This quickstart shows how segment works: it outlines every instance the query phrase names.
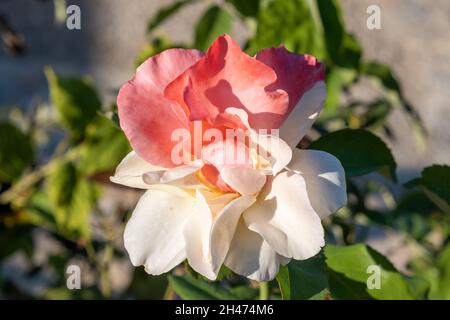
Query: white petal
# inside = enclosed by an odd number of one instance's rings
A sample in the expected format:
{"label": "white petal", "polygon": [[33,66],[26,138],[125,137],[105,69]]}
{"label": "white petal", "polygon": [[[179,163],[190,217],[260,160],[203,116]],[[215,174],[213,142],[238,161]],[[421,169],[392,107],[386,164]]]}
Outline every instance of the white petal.
{"label": "white petal", "polygon": [[307,131],[312,125],[314,121],[318,116],[326,99],[326,87],[324,81],[319,81],[310,90],[305,93],[284,122],[280,128],[280,137],[290,145],[291,149],[295,147],[305,135]]}
{"label": "white petal", "polygon": [[145,172],[153,171],[157,170],[161,170],[163,168],[152,165],[137,155],[136,151],[131,151],[121,162],[117,167],[115,175],[109,179],[114,183],[121,184],[127,186],[136,188],[147,189],[148,185],[143,181],[142,176]]}
{"label": "white petal", "polygon": [[306,191],[311,204],[314,209],[322,219],[335,212],[346,204],[347,200],[345,173],[339,160],[331,154],[322,151],[314,150],[305,150],[295,149],[292,161],[287,168],[302,175],[305,181]]}
{"label": "white petal", "polygon": [[[240,196],[238,193],[226,193],[218,195],[214,192],[209,192],[213,195],[209,197],[208,196],[207,201],[208,205],[211,210],[213,217],[217,216],[222,209],[229,203]],[[204,194],[208,193],[207,192],[206,190],[202,190],[203,195]]]}
{"label": "white petal", "polygon": [[281,261],[281,258],[259,234],[248,229],[243,220],[240,219],[226,259],[224,264],[234,272],[257,281],[269,281],[275,278],[278,272]]}
{"label": "white petal", "polygon": [[284,141],[278,137],[274,135],[257,135],[258,153],[264,157],[264,158],[268,159],[272,167],[270,174],[275,175],[277,174],[288,165],[291,160],[292,156],[292,150],[290,146]]}
{"label": "white petal", "polygon": [[187,259],[192,268],[206,277],[212,280],[216,279],[221,266],[226,256],[230,244],[234,234],[237,222],[243,211],[249,207],[256,199],[250,195],[237,198],[226,204],[214,220],[212,213],[209,208],[206,199],[201,192],[197,192],[197,198],[198,204],[197,209],[186,224],[184,232],[186,247]]}
{"label": "white petal", "polygon": [[145,270],[151,274],[157,275],[168,271],[184,260],[186,256],[185,251],[185,246],[183,234],[183,228],[187,219],[193,211],[194,206],[194,202],[192,197],[175,187],[168,186],[164,186],[164,188],[147,190],[139,201],[131,217],[126,226],[124,233],[124,241],[125,247],[129,254],[132,264],[135,266],[145,265]]}
{"label": "white petal", "polygon": [[260,134],[256,131],[250,128],[248,120],[248,115],[246,111],[239,108],[229,107],[224,112],[235,115],[239,117],[242,123],[246,126],[249,131],[251,140],[253,145],[251,147],[257,149],[257,153],[267,159],[268,159],[272,167],[272,170],[266,174],[276,175],[279,172],[290,162],[292,155],[291,147],[284,141],[280,138],[272,134]]}
{"label": "white petal", "polygon": [[162,184],[167,184],[186,189],[205,188],[205,186],[199,182],[196,176],[196,172],[202,168],[203,164],[201,160],[197,160],[191,163],[172,168],[147,172],[143,174],[142,178],[145,183],[149,185]]}
{"label": "white petal", "polygon": [[218,272],[227,254],[236,229],[237,224],[243,212],[255,202],[256,198],[251,195],[246,195],[233,200],[222,209],[213,223],[211,235],[211,256],[214,269]]}
{"label": "white petal", "polygon": [[209,279],[213,280],[216,279],[217,275],[212,265],[212,261],[210,253],[210,239],[212,224],[212,215],[205,198],[200,191],[197,191],[195,209],[186,224],[183,232],[186,245],[186,253],[189,265],[196,271]]}
{"label": "white petal", "polygon": [[255,169],[247,167],[232,167],[230,168],[225,168],[220,171],[220,175],[223,180],[232,188],[239,193],[243,195],[255,194],[255,193],[259,192],[264,185],[266,181],[266,176],[262,173]]}
{"label": "white petal", "polygon": [[275,177],[269,177],[265,186],[258,197],[257,202],[244,212],[243,217],[249,229],[259,233],[280,255],[298,260],[308,259],[318,253],[324,244],[324,233],[319,216],[315,212],[310,203],[306,191],[305,182],[302,176],[291,172],[284,171]]}

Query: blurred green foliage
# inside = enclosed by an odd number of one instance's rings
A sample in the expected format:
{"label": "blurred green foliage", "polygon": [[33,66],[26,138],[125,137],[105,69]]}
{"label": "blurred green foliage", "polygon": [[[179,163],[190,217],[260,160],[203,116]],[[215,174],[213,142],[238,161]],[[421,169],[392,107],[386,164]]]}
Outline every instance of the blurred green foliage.
{"label": "blurred green foliage", "polygon": [[[401,88],[389,66],[364,59],[363,50],[355,36],[348,32],[337,0],[227,0],[215,2],[196,0],[175,1],[159,10],[147,24],[148,41],[136,56],[136,65],[170,47],[197,48],[205,51],[215,37],[225,32],[232,34],[237,23],[245,28],[244,50],[254,55],[258,50],[283,44],[291,51],[315,55],[326,64],[327,99],[325,107],[308,138],[302,142],[301,147],[328,151],[338,157],[346,169],[349,204],[324,222],[329,243],[319,255],[304,261],[292,261],[281,269],[277,279],[267,286],[270,298],[297,299],[450,299],[450,167],[442,165],[425,168],[420,177],[406,184],[407,189],[394,193],[392,186],[396,181],[396,163],[391,151],[378,135],[392,136],[386,119],[395,107],[408,115],[418,138],[425,134],[418,115],[404,97]],[[0,265],[5,264],[12,255],[24,253],[30,268],[21,275],[30,282],[46,270],[52,270],[53,278],[42,293],[26,290],[12,279],[0,273],[0,296],[8,298],[82,299],[102,298],[191,299],[256,299],[259,295],[256,285],[224,268],[220,273],[219,282],[211,282],[198,275],[185,265],[179,267],[170,274],[155,277],[147,275],[142,268],[134,269],[127,284],[119,290],[113,288],[111,271],[115,262],[129,260],[121,243],[122,231],[130,209],[119,206],[112,212],[106,212],[100,203],[103,194],[109,190],[108,177],[120,161],[131,149],[118,124],[117,108],[104,105],[89,79],[63,76],[46,67],[52,112],[44,112],[49,106],[41,105],[36,112],[50,115],[43,118],[39,116],[24,119],[24,123],[0,122]],[[417,249],[406,265],[407,276],[395,268],[386,257],[364,244],[369,231],[375,229],[402,234],[406,244]],[[201,7],[201,14],[195,24],[193,40],[187,43],[175,43],[161,31],[161,25],[192,4]],[[86,264],[92,277],[83,284],[83,289],[71,291],[66,288],[66,266],[72,263],[74,259]],[[362,78],[369,78],[381,94],[370,101],[356,101],[349,92]],[[48,236],[60,249],[39,263],[32,259],[37,249],[36,233]],[[366,283],[369,265],[379,265],[381,273],[381,289],[368,289]],[[376,195],[383,207],[370,206],[370,199]],[[42,150],[52,150],[50,156]]]}
{"label": "blurred green foliage", "polygon": [[11,182],[20,176],[25,168],[31,164],[34,158],[33,149],[29,136],[25,135],[22,131],[10,123],[4,122],[0,124],[0,181],[7,182]]}

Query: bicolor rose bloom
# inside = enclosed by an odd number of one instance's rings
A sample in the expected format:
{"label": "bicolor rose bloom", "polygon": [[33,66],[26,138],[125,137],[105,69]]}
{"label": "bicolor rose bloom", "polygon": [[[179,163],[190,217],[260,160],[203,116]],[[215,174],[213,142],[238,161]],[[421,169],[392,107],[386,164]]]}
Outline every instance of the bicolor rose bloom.
{"label": "bicolor rose bloom", "polygon": [[[324,66],[311,56],[291,53],[283,47],[265,49],[253,57],[246,55],[229,35],[225,35],[217,38],[205,54],[197,50],[169,49],[149,59],[138,68],[134,78],[122,86],[117,98],[120,123],[133,149],[118,166],[112,181],[127,186],[145,190],[125,228],[124,243],[134,266],[144,265],[147,272],[155,275],[167,272],[186,259],[193,269],[210,279],[215,279],[222,264],[236,273],[258,281],[268,281],[275,277],[281,265],[287,264],[291,259],[302,260],[316,255],[324,244],[324,233],[321,220],[344,206],[347,200],[344,169],[335,157],[322,151],[297,149],[296,147],[320,112],[326,97],[326,87],[324,81]],[[244,130],[250,138],[240,142],[216,139],[197,138],[194,129],[197,123],[204,129],[223,134],[227,129]],[[235,156],[228,162],[219,161],[224,155],[235,154],[237,150],[245,150],[246,155],[239,162]],[[192,134],[182,147],[173,134],[181,130]],[[184,162],[175,161],[174,155],[182,151]],[[200,149],[200,153],[194,151],[194,145]]]}

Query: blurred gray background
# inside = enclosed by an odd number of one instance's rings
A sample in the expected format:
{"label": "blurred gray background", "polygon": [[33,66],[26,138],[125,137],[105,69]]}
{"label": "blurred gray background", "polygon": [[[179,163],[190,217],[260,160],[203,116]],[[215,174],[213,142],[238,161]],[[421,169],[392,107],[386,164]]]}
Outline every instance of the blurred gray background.
{"label": "blurred gray background", "polygon": [[[89,75],[103,96],[105,104],[114,101],[116,91],[134,72],[134,59],[144,44],[146,23],[158,8],[174,1],[172,0],[89,0],[67,1],[67,4],[78,4],[81,8],[81,30],[68,30],[64,23],[58,23],[55,19],[53,0],[0,0],[0,13],[14,31],[24,35],[26,50],[24,56],[13,56],[4,50],[0,50],[0,114],[10,107],[18,106],[25,109],[37,101],[48,98],[47,85],[42,71],[44,66],[51,65],[57,72],[68,75]],[[450,20],[450,0],[341,0],[348,29],[354,33],[363,45],[365,57],[385,63],[391,66],[400,82],[406,97],[422,117],[428,132],[427,142],[422,150],[416,146],[412,131],[406,117],[399,112],[392,113],[389,119],[396,137],[396,141],[388,141],[398,162],[398,172],[401,182],[415,176],[424,166],[434,163],[450,163],[450,115],[448,102],[450,98],[450,44],[449,40]],[[169,35],[175,41],[191,40],[194,22],[206,5],[200,3],[189,7],[164,23],[158,32]],[[371,3],[381,6],[382,30],[371,30],[366,29],[366,9]],[[368,84],[363,81],[357,88],[355,94],[362,97],[375,94]],[[247,31],[242,25],[235,25],[232,36],[241,41]]]}

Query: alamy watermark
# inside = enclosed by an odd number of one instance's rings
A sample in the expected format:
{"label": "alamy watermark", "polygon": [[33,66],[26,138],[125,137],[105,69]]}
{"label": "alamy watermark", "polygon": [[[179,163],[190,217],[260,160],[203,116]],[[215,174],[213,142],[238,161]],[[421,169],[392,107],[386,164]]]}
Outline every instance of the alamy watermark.
{"label": "alamy watermark", "polygon": [[81,268],[77,265],[69,265],[66,270],[67,279],[66,280],[66,287],[70,290],[80,290],[81,288]]}
{"label": "alamy watermark", "polygon": [[366,12],[368,15],[366,22],[366,25],[369,30],[378,30],[382,28],[381,23],[381,8],[377,5],[370,5],[369,7],[368,5]]}
{"label": "alamy watermark", "polygon": [[280,149],[279,129],[262,129],[255,131],[238,128],[209,128],[203,130],[202,121],[194,121],[191,130],[183,128],[175,129],[171,135],[171,141],[175,143],[171,152],[171,160],[176,165],[188,164],[197,159],[214,159],[214,165],[244,165],[249,163],[252,156],[252,151],[256,151],[258,155],[266,158],[273,154],[277,154]]}
{"label": "alamy watermark", "polygon": [[381,289],[381,269],[379,265],[369,265],[366,270],[366,273],[371,275],[367,278],[366,284],[368,289],[372,290],[375,289]]}
{"label": "alamy watermark", "polygon": [[70,30],[81,30],[81,10],[79,6],[77,5],[71,5],[67,7],[66,12],[66,27]]}

